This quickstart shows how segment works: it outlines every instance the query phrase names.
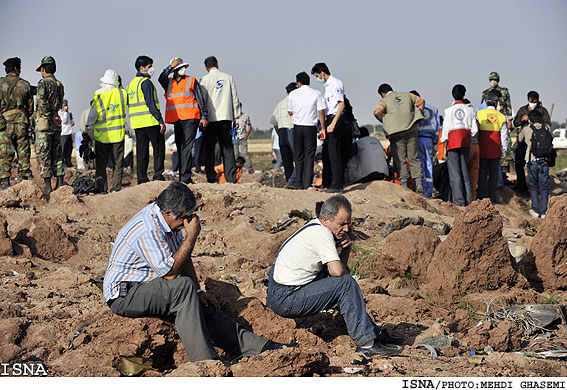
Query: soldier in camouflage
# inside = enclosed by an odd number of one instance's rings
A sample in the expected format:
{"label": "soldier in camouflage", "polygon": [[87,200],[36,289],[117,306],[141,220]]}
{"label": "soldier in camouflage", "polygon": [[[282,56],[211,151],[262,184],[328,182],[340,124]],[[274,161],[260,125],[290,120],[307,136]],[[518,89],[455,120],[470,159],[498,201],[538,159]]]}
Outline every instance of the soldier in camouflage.
{"label": "soldier in camouflage", "polygon": [[62,151],[60,139],[61,131],[61,120],[57,112],[61,109],[64,96],[64,88],[61,82],[56,79],[54,75],[56,68],[54,57],[47,56],[42,59],[41,65],[35,70],[42,73],[42,78],[38,83],[37,90],[35,118],[35,149],[41,175],[44,179],[45,183],[43,190],[44,194],[49,194],[52,190],[51,179],[54,174],[57,178],[57,184],[55,188],[65,185],[64,180],[64,172],[62,158]]}
{"label": "soldier in camouflage", "polygon": [[19,77],[21,70],[21,60],[17,57],[7,59],[3,64],[7,75],[0,79],[0,112],[6,123],[6,127],[0,130],[0,189],[5,189],[9,187],[12,167],[15,155],[17,155],[19,168],[18,167],[19,176],[23,179],[27,179],[32,176],[30,164],[30,146],[28,132],[34,108],[32,89],[29,82]]}
{"label": "soldier in camouflage", "polygon": [[491,72],[489,75],[490,88],[482,92],[481,104],[486,100],[486,96],[490,91],[497,90],[501,94],[496,109],[506,116],[507,120],[508,135],[507,140],[508,146],[506,151],[506,155],[502,160],[502,176],[505,184],[512,185],[513,183],[507,179],[507,174],[510,170],[511,162],[514,160],[513,151],[510,134],[512,129],[512,112],[511,101],[509,91],[507,88],[499,86],[500,77],[497,72]]}

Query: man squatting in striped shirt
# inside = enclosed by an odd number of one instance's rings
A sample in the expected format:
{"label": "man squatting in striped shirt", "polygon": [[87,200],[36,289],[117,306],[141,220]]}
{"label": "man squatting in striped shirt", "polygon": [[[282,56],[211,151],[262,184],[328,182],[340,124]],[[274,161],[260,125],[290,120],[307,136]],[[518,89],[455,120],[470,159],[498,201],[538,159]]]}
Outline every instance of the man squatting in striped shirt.
{"label": "man squatting in striped shirt", "polygon": [[[175,315],[175,325],[185,349],[192,362],[219,358],[214,346],[244,357],[251,356],[273,349],[281,349],[284,345],[261,337],[249,331],[221,311],[219,303],[212,295],[202,290],[191,258],[191,254],[200,231],[199,217],[195,214],[196,200],[191,190],[183,183],[175,181],[160,194],[155,202],[148,205],[135,215],[118,233],[104,278],[104,297],[112,311],[117,315],[134,318],[150,316]],[[297,343],[285,345],[293,348]],[[187,233],[184,239],[182,229]]]}

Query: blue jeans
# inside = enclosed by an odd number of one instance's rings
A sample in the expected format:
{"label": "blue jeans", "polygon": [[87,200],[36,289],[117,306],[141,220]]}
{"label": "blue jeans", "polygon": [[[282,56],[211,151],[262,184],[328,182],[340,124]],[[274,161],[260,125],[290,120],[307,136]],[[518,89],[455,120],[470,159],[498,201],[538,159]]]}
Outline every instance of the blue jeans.
{"label": "blue jeans", "polygon": [[316,314],[323,310],[338,309],[343,317],[350,337],[357,346],[361,346],[375,339],[381,332],[380,328],[376,325],[367,313],[361,290],[356,281],[349,274],[338,277],[327,277],[313,281],[303,286],[288,286],[277,283],[273,278],[273,265],[270,270],[266,304],[277,314],[283,317],[292,318],[303,317]]}
{"label": "blue jeans", "polygon": [[549,190],[549,166],[547,161],[532,161],[527,164],[528,170],[528,178],[530,187],[531,201],[531,205],[533,210],[540,215],[545,215],[547,210]]}
{"label": "blue jeans", "polygon": [[433,164],[432,160],[433,152],[433,139],[428,137],[418,137],[418,154],[421,162],[423,178],[422,177],[423,196],[428,198],[432,198],[433,184]]}

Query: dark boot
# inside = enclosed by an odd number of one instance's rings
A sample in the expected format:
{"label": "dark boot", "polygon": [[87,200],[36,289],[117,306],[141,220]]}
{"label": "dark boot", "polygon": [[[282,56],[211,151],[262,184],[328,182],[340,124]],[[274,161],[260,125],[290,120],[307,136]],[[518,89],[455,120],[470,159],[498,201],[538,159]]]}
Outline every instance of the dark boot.
{"label": "dark boot", "polygon": [[10,185],[10,178],[8,177],[6,178],[4,178],[0,179],[0,190],[3,190],[7,189]]}
{"label": "dark boot", "polygon": [[61,187],[62,186],[66,185],[64,181],[64,176],[57,176],[57,181],[55,189],[56,187],[56,189]]}
{"label": "dark boot", "polygon": [[52,192],[51,177],[47,178],[44,178],[45,184],[45,185],[43,189],[43,193],[46,195],[51,193]]}

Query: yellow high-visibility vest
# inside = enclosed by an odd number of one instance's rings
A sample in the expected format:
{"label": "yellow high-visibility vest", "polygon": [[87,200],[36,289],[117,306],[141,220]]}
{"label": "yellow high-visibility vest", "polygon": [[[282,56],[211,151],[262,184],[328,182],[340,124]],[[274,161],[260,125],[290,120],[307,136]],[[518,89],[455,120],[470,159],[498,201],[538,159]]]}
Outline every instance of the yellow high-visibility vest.
{"label": "yellow high-visibility vest", "polygon": [[97,109],[97,120],[94,126],[94,139],[102,143],[115,143],[123,141],[125,137],[126,109],[127,101],[126,91],[122,88],[117,87],[101,93],[95,93],[93,100],[93,104],[95,104]]}
{"label": "yellow high-visibility vest", "polygon": [[148,77],[136,76],[130,83],[128,87],[128,109],[130,120],[130,124],[133,130],[134,129],[158,125],[159,123],[155,117],[150,112],[145,100],[144,95],[141,89],[141,85],[144,80],[148,80],[154,85],[154,99],[158,110],[160,109],[155,86],[152,80]]}

